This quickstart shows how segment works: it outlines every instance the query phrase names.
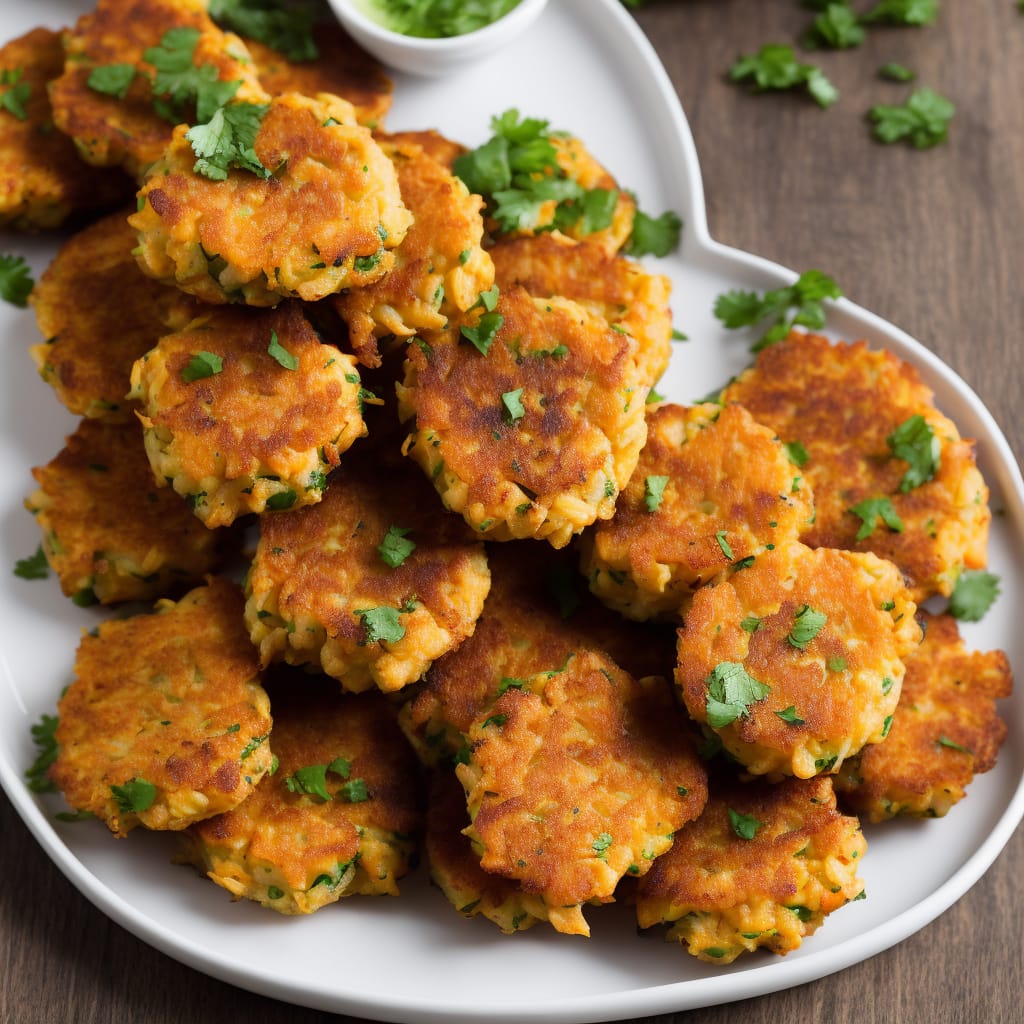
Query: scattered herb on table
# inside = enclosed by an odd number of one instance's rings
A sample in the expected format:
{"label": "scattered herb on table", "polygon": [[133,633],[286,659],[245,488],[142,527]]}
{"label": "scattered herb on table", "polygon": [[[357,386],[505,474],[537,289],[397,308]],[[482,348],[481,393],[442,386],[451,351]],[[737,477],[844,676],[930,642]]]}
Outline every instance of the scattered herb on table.
{"label": "scattered herb on table", "polygon": [[0,254],[0,298],[20,308],[25,308],[34,285],[30,267],[22,256],[7,254]]}
{"label": "scattered herb on table", "polygon": [[783,44],[767,44],[762,46],[757,54],[741,56],[731,66],[729,76],[732,81],[738,83],[750,83],[758,92],[787,90],[805,88],[819,105],[827,109],[840,97],[838,91],[819,67],[799,61],[791,46]]}
{"label": "scattered herb on table", "polygon": [[931,148],[946,141],[950,124],[956,109],[953,103],[930,88],[922,87],[912,92],[906,103],[899,105],[877,105],[871,108],[868,115],[873,124],[872,134],[875,139],[885,144],[906,141],[917,149]]}

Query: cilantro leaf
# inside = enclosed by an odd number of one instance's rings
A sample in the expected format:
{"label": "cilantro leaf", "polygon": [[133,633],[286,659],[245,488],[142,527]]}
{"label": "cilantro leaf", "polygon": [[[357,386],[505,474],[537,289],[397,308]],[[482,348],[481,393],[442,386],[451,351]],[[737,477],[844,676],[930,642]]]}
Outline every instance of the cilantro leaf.
{"label": "cilantro leaf", "polygon": [[886,497],[873,497],[862,501],[848,510],[863,521],[857,533],[855,539],[859,541],[866,539],[875,531],[879,518],[892,532],[903,532],[904,525],[890,499]]}
{"label": "cilantro leaf", "polygon": [[326,766],[326,770],[340,776],[344,779],[348,779],[351,771],[351,763],[346,757],[339,757],[334,759],[331,763]]}
{"label": "cilantro leaf", "polygon": [[7,254],[0,254],[0,298],[20,308],[26,308],[28,298],[34,286],[31,270],[23,257]]}
{"label": "cilantro leaf", "polygon": [[827,621],[827,616],[808,605],[802,605],[795,614],[793,625],[787,639],[791,646],[804,652],[810,642],[816,637]]}
{"label": "cilantro leaf", "polygon": [[949,599],[948,610],[950,615],[961,621],[975,622],[980,621],[994,602],[999,593],[999,576],[983,570],[965,570],[960,573]]}
{"label": "cilantro leaf", "polygon": [[219,355],[206,351],[200,351],[192,356],[188,363],[183,367],[180,373],[181,378],[184,382],[189,383],[200,379],[204,379],[222,372],[223,366],[223,360]]}
{"label": "cilantro leaf", "polygon": [[916,73],[909,68],[897,62],[888,62],[880,67],[878,71],[878,76],[889,81],[902,82],[908,82],[913,81],[916,77]]}
{"label": "cilantro leaf", "polygon": [[318,764],[299,768],[289,777],[285,779],[285,785],[289,792],[314,796],[323,801],[331,800],[331,796],[326,787],[326,778],[327,766],[323,764]]}
{"label": "cilantro leaf", "polygon": [[665,489],[669,481],[669,477],[661,475],[650,475],[645,478],[644,495],[644,500],[647,511],[652,514],[659,508],[663,498]]}
{"label": "cilantro leaf", "polygon": [[865,23],[881,22],[895,25],[916,26],[933,24],[938,14],[938,0],[882,0],[861,16],[861,21]]}
{"label": "cilantro leaf", "polygon": [[375,608],[356,610],[354,614],[362,619],[365,632],[364,644],[379,642],[397,643],[405,636],[405,629],[399,620],[400,610],[389,606],[380,606]]}
{"label": "cilantro leaf", "polygon": [[794,705],[791,705],[780,711],[775,712],[776,716],[788,724],[797,725],[803,725],[806,721],[798,716]]}
{"label": "cilantro leaf", "polygon": [[110,791],[119,810],[122,814],[141,813],[150,808],[155,800],[157,791],[156,786],[142,777],[137,777],[120,785],[110,785]]}
{"label": "cilantro leaf", "polygon": [[784,445],[789,461],[799,468],[804,467],[809,460],[810,456],[802,442],[796,441],[784,443]]}
{"label": "cilantro leaf", "polygon": [[335,799],[345,802],[354,803],[367,802],[370,798],[368,788],[364,779],[360,778],[350,779],[341,785],[335,793]]}
{"label": "cilantro leaf", "polygon": [[895,457],[909,463],[909,467],[903,477],[899,486],[900,493],[905,493],[934,478],[940,466],[940,442],[930,424],[919,414],[915,414],[903,422],[886,438],[886,442]]}
{"label": "cilantro leaf", "polygon": [[269,109],[267,105],[247,103],[234,103],[216,109],[208,122],[191,127],[186,134],[198,159],[194,166],[195,172],[215,181],[223,181],[232,167],[247,171],[267,179],[271,172],[263,165],[253,147],[263,118]]}
{"label": "cilantro leaf", "polygon": [[468,340],[485,356],[504,322],[504,317],[498,312],[488,312],[481,316],[475,327],[463,325],[460,330],[461,335]]}
{"label": "cilantro leaf", "polygon": [[634,218],[631,234],[624,248],[626,254],[637,259],[648,254],[660,258],[666,256],[678,247],[683,225],[681,218],[673,211],[669,210],[654,218],[637,208]]}
{"label": "cilantro leaf", "polygon": [[87,80],[88,87],[94,91],[106,95],[112,95],[119,99],[124,99],[136,76],[136,67],[132,64],[112,64],[97,66],[92,70]]}
{"label": "cilantro leaf", "polygon": [[740,838],[749,841],[754,839],[758,831],[764,824],[753,816],[742,814],[731,808],[727,808],[729,820],[734,833]]}
{"label": "cilantro leaf", "polygon": [[716,532],[715,538],[724,556],[731,561],[735,558],[734,553],[728,542],[726,530],[720,530]]}
{"label": "cilantro leaf", "polygon": [[267,350],[268,354],[283,368],[292,371],[297,370],[299,363],[298,358],[282,346],[277,335],[276,331],[272,330]]}
{"label": "cilantro leaf", "polygon": [[56,760],[59,750],[55,735],[59,721],[58,716],[43,714],[38,722],[30,727],[30,732],[37,751],[37,755],[31,766],[25,771],[25,777],[29,790],[38,793],[56,791],[56,786],[49,776],[49,768]]}
{"label": "cilantro leaf", "polygon": [[31,84],[22,80],[23,73],[22,69],[6,69],[0,72],[0,85],[8,87],[0,95],[0,109],[9,113],[18,119],[24,121],[28,119],[28,112],[25,106],[31,95],[32,89]]}
{"label": "cilantro leaf", "polygon": [[889,144],[905,140],[918,149],[930,148],[943,143],[948,138],[948,128],[956,110],[952,102],[925,86],[914,91],[904,105],[875,105],[869,112],[869,118],[874,124],[872,131],[874,138],[883,143]]}
{"label": "cilantro leaf", "polygon": [[416,545],[413,541],[406,539],[412,528],[402,528],[394,525],[390,525],[384,538],[377,548],[381,560],[391,568],[399,568],[415,549]]}
{"label": "cilantro leaf", "polygon": [[526,411],[521,400],[523,388],[521,387],[509,392],[503,393],[501,397],[504,408],[503,415],[507,422],[514,424],[525,417]]}
{"label": "cilantro leaf", "polygon": [[606,832],[602,832],[592,843],[592,848],[597,857],[603,860],[607,860],[607,851],[613,843],[613,839],[612,835]]}
{"label": "cilantro leaf", "polygon": [[285,0],[210,0],[208,11],[211,18],[222,27],[263,43],[295,62],[307,62],[317,59],[318,51],[313,35],[316,11],[313,5],[290,3]]}
{"label": "cilantro leaf", "polygon": [[810,28],[803,38],[804,44],[813,47],[819,46],[834,49],[844,49],[856,47],[863,43],[866,34],[856,14],[846,2],[835,2],[827,4],[815,18]]}
{"label": "cilantro leaf", "polygon": [[740,56],[731,67],[728,75],[732,81],[738,83],[750,82],[757,91],[784,90],[804,87],[821,107],[828,107],[838,99],[838,92],[820,69],[816,66],[798,61],[792,47],[788,45],[766,44],[754,55]]}
{"label": "cilantro leaf", "polygon": [[32,555],[16,561],[13,571],[14,575],[25,580],[35,580],[48,578],[49,572],[49,565],[41,543]]}
{"label": "cilantro leaf", "polygon": [[716,665],[707,679],[708,693],[706,704],[707,722],[714,730],[729,724],[739,717],[749,715],[749,705],[763,699],[770,691],[770,687],[751,677],[739,662],[723,662]]}

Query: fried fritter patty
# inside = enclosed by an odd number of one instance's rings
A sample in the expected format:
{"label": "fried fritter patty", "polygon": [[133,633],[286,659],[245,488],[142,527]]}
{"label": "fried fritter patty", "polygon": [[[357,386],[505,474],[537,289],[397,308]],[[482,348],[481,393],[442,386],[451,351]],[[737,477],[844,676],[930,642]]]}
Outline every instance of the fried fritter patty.
{"label": "fried fritter patty", "polygon": [[0,226],[23,230],[49,229],[57,227],[71,214],[112,205],[130,194],[131,182],[121,175],[96,171],[80,161],[72,143],[61,132],[55,132],[46,85],[61,73],[64,65],[64,52],[60,34],[45,28],[36,28],[0,48],[0,96],[7,96],[8,107],[0,112]]}
{"label": "fried fritter patty", "polygon": [[547,908],[537,896],[525,894],[514,880],[484,870],[470,840],[463,832],[469,823],[464,791],[452,770],[441,769],[432,773],[426,818],[425,851],[432,879],[453,906],[465,917],[484,916],[507,934],[523,931],[547,917]]}
{"label": "fried fritter patty", "polygon": [[350,691],[363,691],[375,685],[384,691],[395,691],[419,679],[434,659],[453,649],[471,635],[489,589],[490,577],[484,548],[456,518],[444,514],[429,486],[409,466],[385,474],[375,458],[351,455],[333,477],[321,504],[261,521],[260,539],[247,582],[246,621],[264,664],[281,659],[296,664],[316,664]]}
{"label": "fried fritter patty", "polygon": [[132,424],[110,424],[84,419],[52,462],[31,471],[40,487],[24,502],[41,529],[46,558],[59,579],[64,594],[83,604],[155,599],[187,585],[194,585],[217,566],[223,554],[223,539],[205,528],[176,496],[166,490],[144,484],[151,476],[139,428]]}
{"label": "fried fritter patty", "polygon": [[641,619],[678,613],[695,589],[716,575],[797,536],[812,516],[813,506],[809,486],[793,488],[797,471],[773,431],[756,423],[743,407],[706,404],[689,408],[673,405],[661,405],[648,411],[648,436],[633,476],[618,500],[614,519],[598,524],[584,536],[580,563],[594,593],[604,602],[630,618]]}
{"label": "fried fritter patty", "polygon": [[690,715],[716,732],[729,753],[754,774],[781,773],[806,778],[836,769],[866,744],[882,741],[891,726],[905,670],[903,660],[921,641],[921,629],[914,617],[916,608],[895,566],[871,554],[808,547],[793,541],[756,557],[752,565],[696,592],[678,634],[677,682]]}
{"label": "fried fritter patty", "polygon": [[823,923],[825,916],[863,894],[863,885],[856,872],[867,846],[856,819],[839,813],[830,778],[822,777],[808,780],[789,779],[774,785],[758,780],[744,784],[726,780],[713,783],[704,812],[678,832],[671,850],[657,860],[638,886],[637,917],[641,928],[670,922],[666,940],[679,942],[695,957],[709,963],[727,965],[743,953],[760,947],[782,955],[795,949]]}
{"label": "fried fritter patty", "polygon": [[640,357],[645,363],[653,383],[665,372],[671,355],[672,320],[669,302],[671,285],[667,277],[648,273],[638,262],[608,252],[589,237],[579,243],[556,232],[502,240],[490,250],[498,282],[502,289],[521,284],[533,297],[542,298],[558,295],[576,302],[638,340]]}
{"label": "fried fritter patty", "polygon": [[968,651],[961,640],[956,620],[946,614],[937,616],[921,612],[927,631],[920,647],[906,657],[906,675],[891,729],[884,742],[864,749],[856,758],[846,762],[834,782],[841,801],[871,822],[879,822],[896,816],[941,817],[966,794],[965,789],[975,775],[992,769],[1008,728],[1000,717],[994,700],[1011,696],[1013,678],[1005,652],[998,650],[987,652]]}
{"label": "fried fritter patty", "polygon": [[466,152],[467,148],[462,144],[448,138],[433,128],[425,130],[410,130],[394,132],[387,132],[384,136],[387,140],[396,145],[411,143],[419,146],[429,155],[450,171],[456,158]]}
{"label": "fried fritter patty", "polygon": [[241,515],[296,508],[319,501],[339,457],[365,430],[360,409],[360,386],[355,359],[320,341],[297,304],[289,303],[276,309],[260,310],[221,308],[198,317],[181,330],[166,336],[133,366],[130,397],[141,401],[145,445],[156,480],[186,497],[197,516],[209,527],[228,525]]}
{"label": "fried fritter patty", "polygon": [[[66,71],[49,88],[56,126],[65,134],[71,136],[86,162],[102,166],[121,165],[137,179],[161,156],[171,140],[177,116],[161,104],[167,97],[154,94],[152,81],[157,69],[143,58],[147,49],[159,46],[167,33],[175,28],[195,31],[191,63],[194,68],[212,67],[215,80],[241,83],[235,98],[253,101],[262,95],[252,63],[242,41],[232,33],[223,32],[207,17],[205,0],[99,0],[94,10],[80,17],[73,29],[65,34]],[[137,72],[124,98],[95,90],[88,83],[94,69],[111,65],[133,65]],[[179,38],[171,64],[176,64],[184,51]],[[190,119],[195,111],[185,111]]]}
{"label": "fried fritter patty", "polygon": [[308,678],[290,679],[272,690],[273,725],[272,742],[279,767],[236,809],[193,826],[183,835],[185,858],[237,898],[248,898],[283,914],[307,914],[349,895],[398,895],[397,880],[408,872],[422,820],[422,798],[418,764],[395,723],[393,708],[378,694],[345,696]]}
{"label": "fried fritter patty", "polygon": [[348,327],[350,345],[364,365],[380,366],[377,339],[391,335],[403,340],[422,330],[440,330],[450,315],[469,309],[494,282],[494,268],[490,256],[482,249],[483,226],[481,197],[470,194],[464,184],[420,146],[411,142],[394,143],[376,136],[396,167],[402,199],[415,220],[395,253],[394,267],[386,276],[372,284],[349,289],[332,300],[337,311]]}
{"label": "fried fritter patty", "polygon": [[658,676],[636,680],[604,655],[586,651],[527,679],[504,679],[502,695],[474,721],[468,732],[469,755],[457,765],[472,823],[466,832],[480,853],[482,868],[519,881],[522,890],[543,900],[550,923],[558,932],[590,934],[580,906],[590,902],[609,902],[621,877],[646,873],[653,859],[670,847],[675,830],[698,815],[706,800],[706,773],[684,718],[674,710],[669,684]]}
{"label": "fried fritter patty", "polygon": [[599,604],[587,590],[575,567],[575,558],[569,551],[557,552],[545,545],[527,541],[490,545],[487,553],[493,582],[473,635],[457,650],[438,660],[426,675],[423,687],[402,711],[402,725],[424,763],[435,765],[459,755],[473,721],[496,700],[504,679],[530,677],[566,662],[571,655],[593,652],[605,653],[634,676],[670,675],[675,663],[675,631],[660,626],[630,622]]}
{"label": "fried fritter patty", "polygon": [[59,400],[73,413],[110,422],[132,422],[135,403],[126,400],[133,362],[154,346],[161,335],[191,319],[194,303],[176,289],[164,286],[141,273],[132,254],[137,239],[122,210],[100,220],[65,241],[29,296],[44,342],[33,345],[29,350],[43,380],[53,387]]}
{"label": "fried fritter patty", "polygon": [[289,92],[271,99],[254,140],[254,152],[270,174],[267,178],[247,170],[230,170],[225,180],[212,180],[195,171],[196,157],[183,125],[178,127],[162,158],[152,167],[139,194],[141,210],[129,219],[140,235],[139,262],[145,272],[212,303],[239,302],[260,306],[273,305],[288,296],[312,302],[345,288],[369,284],[385,275],[394,264],[393,250],[402,240],[413,218],[402,203],[396,169],[367,129],[357,124],[351,104],[325,93],[312,98]]}
{"label": "fried fritter patty", "polygon": [[341,97],[353,105],[359,123],[373,129],[380,127],[392,103],[393,83],[377,61],[358,46],[332,17],[314,26],[313,37],[318,52],[315,60],[299,62],[288,60],[285,56],[261,42],[243,37],[246,47],[251,55],[262,87],[271,95],[293,92],[309,96],[321,93],[330,93]]}
{"label": "fried fritter patty", "polygon": [[[831,345],[825,337],[795,331],[786,340],[762,350],[755,365],[724,390],[722,400],[741,402],[759,422],[775,430],[783,441],[802,443],[808,457],[802,473],[814,490],[816,519],[802,539],[811,546],[871,551],[896,563],[910,582],[913,598],[919,602],[936,593],[948,596],[961,570],[985,566],[989,522],[988,489],[975,465],[974,442],[961,439],[954,424],[934,408],[932,391],[922,382],[916,369],[888,352],[870,350],[864,342]],[[938,465],[933,478],[907,489],[909,462],[893,452],[887,440],[914,416],[924,418],[917,448],[928,464],[930,454],[937,454]],[[888,500],[897,517],[889,526],[866,502]],[[930,427],[935,439],[923,436]],[[860,506],[862,517],[851,511]]]}
{"label": "fried fritter patty", "polygon": [[93,812],[119,837],[140,824],[151,829],[181,830],[194,822],[230,810],[243,801],[271,766],[272,756],[267,740],[271,726],[269,701],[260,681],[257,657],[244,631],[242,593],[233,583],[214,578],[176,602],[161,600],[153,613],[105,622],[81,640],[75,664],[75,679],[59,702],[58,757],[50,773],[72,808]]}
{"label": "fried fritter patty", "polygon": [[[631,476],[646,435],[644,403],[652,381],[638,361],[636,340],[609,328],[606,321],[567,299],[533,299],[520,287],[502,292],[494,312],[453,319],[448,329],[423,335],[423,345],[409,345],[404,381],[398,388],[401,418],[414,420],[406,450],[433,481],[447,509],[461,514],[476,531],[498,540],[533,537],[561,547],[593,521],[612,517],[616,496]],[[486,332],[489,316],[501,319],[485,355],[459,331]]]}

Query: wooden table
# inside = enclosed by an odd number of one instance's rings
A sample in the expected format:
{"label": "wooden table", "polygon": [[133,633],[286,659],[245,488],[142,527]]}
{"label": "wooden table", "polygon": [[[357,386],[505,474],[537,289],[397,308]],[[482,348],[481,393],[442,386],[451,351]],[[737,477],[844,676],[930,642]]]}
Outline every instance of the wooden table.
{"label": "wooden table", "polygon": [[[692,127],[704,172],[709,221],[714,238],[794,268],[826,268],[852,299],[908,330],[965,377],[991,409],[1019,456],[1024,447],[1019,350],[1024,340],[1024,17],[1013,0],[946,3],[936,27],[877,31],[857,50],[808,56],[821,63],[843,94],[840,104],[825,112],[801,95],[748,96],[725,80],[725,71],[737,54],[753,52],[764,42],[794,40],[810,18],[795,0],[657,0],[636,14],[672,75]],[[4,1024],[137,1024],[245,1022],[249,1024],[301,1024],[341,1019],[263,999],[191,971],[145,946],[95,910],[41,853],[5,798],[0,797],[0,1020]],[[990,871],[961,901],[923,931],[886,953],[817,983],[738,1004],[649,1019],[647,1024],[686,1020],[687,1024],[811,1021],[846,1022],[1023,1021],[1024,830],[1019,829]],[[874,78],[879,64],[899,59],[958,105],[948,144],[927,152],[873,144],[863,114],[874,103],[894,102],[907,90]]]}

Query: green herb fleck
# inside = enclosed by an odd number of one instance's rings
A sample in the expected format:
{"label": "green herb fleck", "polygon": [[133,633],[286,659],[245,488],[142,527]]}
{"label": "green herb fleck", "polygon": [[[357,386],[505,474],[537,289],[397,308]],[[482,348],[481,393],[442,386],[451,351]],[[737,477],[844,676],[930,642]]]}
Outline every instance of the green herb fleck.
{"label": "green herb fleck", "polygon": [[593,850],[599,859],[603,860],[607,860],[607,852],[613,842],[613,836],[606,832],[602,832],[594,841],[592,845]]}
{"label": "green herb fleck", "polygon": [[722,728],[740,717],[749,715],[749,706],[765,697],[770,691],[770,687],[751,677],[739,662],[722,662],[717,665],[705,681],[708,688],[706,711],[708,724],[715,729]]}
{"label": "green herb fleck", "polygon": [[31,274],[31,269],[23,257],[9,254],[0,254],[0,298],[20,308],[27,308],[28,298],[34,287],[34,281]]}
{"label": "green herb fleck", "polygon": [[326,787],[326,778],[327,766],[323,764],[316,764],[297,769],[292,776],[285,779],[285,785],[289,792],[314,796],[323,801],[331,800],[331,796]]}
{"label": "green herb fleck", "polygon": [[137,777],[121,785],[111,785],[110,790],[119,811],[124,814],[137,813],[142,813],[151,807],[155,800],[157,791],[156,786],[143,778]]}
{"label": "green herb fleck", "polygon": [[740,838],[749,841],[754,839],[758,831],[764,824],[753,816],[741,814],[731,807],[727,809],[730,823],[735,834]]}
{"label": "green herb fleck", "polygon": [[795,614],[793,625],[787,639],[791,646],[804,652],[810,642],[816,637],[827,621],[826,615],[805,604],[799,608]]}
{"label": "green herb fleck", "polygon": [[355,614],[362,619],[365,632],[363,645],[378,642],[398,643],[405,635],[405,629],[399,620],[400,610],[389,606],[380,606],[375,608],[356,610]]}
{"label": "green herb fleck", "polygon": [[999,576],[983,570],[963,570],[958,577],[948,602],[948,613],[958,620],[972,622],[980,621],[994,602],[999,593]]}
{"label": "green herb fleck", "polygon": [[272,330],[267,350],[268,354],[281,366],[287,370],[294,371],[298,368],[299,362],[298,358],[281,345],[276,331]]}
{"label": "green herb fleck", "polygon": [[382,561],[391,568],[399,568],[415,549],[416,545],[413,541],[406,539],[408,534],[412,532],[410,528],[406,528],[390,525],[384,538],[377,548],[378,553]]}
{"label": "green herb fleck", "polygon": [[519,388],[502,394],[501,399],[504,407],[503,416],[507,422],[514,424],[525,417],[526,411],[521,400],[523,388]]}
{"label": "green herb fleck", "polygon": [[188,362],[182,369],[180,373],[181,379],[187,383],[213,376],[222,372],[223,366],[222,356],[206,351],[200,351],[192,356]]}
{"label": "green herb fleck", "polygon": [[892,532],[902,532],[904,528],[902,521],[891,501],[888,497],[873,497],[862,501],[847,511],[861,519],[862,525],[858,530],[855,538],[858,542],[872,535],[880,519]]}
{"label": "green herb fleck", "polygon": [[780,719],[789,724],[796,725],[803,725],[805,721],[796,712],[795,706],[791,705],[780,711],[774,712]]}
{"label": "green herb fleck", "polygon": [[95,67],[91,72],[87,80],[88,87],[94,91],[106,95],[111,95],[123,100],[136,76],[136,69],[133,64],[121,63]]}
{"label": "green herb fleck", "polygon": [[664,492],[669,480],[669,476],[657,475],[650,475],[645,478],[644,495],[645,507],[649,513],[654,513],[659,508],[664,496]]}
{"label": "green herb fleck", "polygon": [[819,105],[827,108],[838,99],[838,92],[819,67],[798,61],[790,45],[766,44],[754,55],[741,56],[731,67],[729,74],[731,81],[738,83],[750,82],[757,91],[782,90],[805,88]]}
{"label": "green herb fleck", "polygon": [[929,88],[923,87],[914,91],[904,105],[876,105],[869,110],[869,118],[873,123],[872,135],[880,142],[889,144],[905,140],[918,149],[930,148],[945,142],[948,137],[948,129],[956,109],[952,102]]}
{"label": "green herb fleck", "polygon": [[16,561],[13,571],[13,575],[26,580],[35,580],[48,578],[49,572],[49,565],[41,543],[34,554]]}
{"label": "green herb fleck", "polygon": [[899,486],[900,493],[905,493],[934,478],[940,466],[940,442],[931,425],[919,414],[915,414],[903,422],[886,438],[886,442],[895,457],[909,463],[909,467],[905,473]]}

